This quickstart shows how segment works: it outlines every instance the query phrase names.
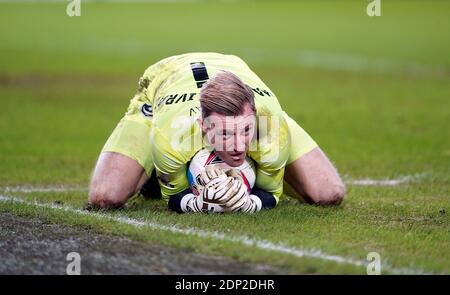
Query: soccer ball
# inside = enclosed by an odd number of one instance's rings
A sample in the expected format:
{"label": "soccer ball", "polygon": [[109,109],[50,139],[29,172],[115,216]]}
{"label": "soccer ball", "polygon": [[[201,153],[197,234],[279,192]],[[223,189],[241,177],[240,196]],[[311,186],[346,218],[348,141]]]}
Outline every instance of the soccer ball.
{"label": "soccer ball", "polygon": [[187,176],[190,188],[194,194],[199,195],[198,187],[199,183],[200,174],[204,171],[206,166],[212,165],[216,165],[220,168],[225,172],[227,172],[232,169],[235,169],[242,177],[244,183],[247,187],[248,192],[250,192],[254,185],[256,180],[255,165],[252,159],[247,156],[243,164],[237,167],[231,167],[218,157],[214,151],[210,151],[205,148],[196,153],[190,162],[187,172]]}

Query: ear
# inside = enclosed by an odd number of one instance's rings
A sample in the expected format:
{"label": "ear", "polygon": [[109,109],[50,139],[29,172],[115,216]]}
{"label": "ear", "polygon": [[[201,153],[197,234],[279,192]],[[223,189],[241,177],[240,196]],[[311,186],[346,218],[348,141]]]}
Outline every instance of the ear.
{"label": "ear", "polygon": [[206,133],[206,127],[201,116],[197,118],[197,121],[203,132]]}

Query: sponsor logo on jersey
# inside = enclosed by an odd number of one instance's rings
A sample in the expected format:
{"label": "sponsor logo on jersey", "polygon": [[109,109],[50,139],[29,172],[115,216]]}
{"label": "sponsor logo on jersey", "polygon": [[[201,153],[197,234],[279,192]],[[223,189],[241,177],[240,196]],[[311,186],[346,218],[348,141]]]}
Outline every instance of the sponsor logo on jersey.
{"label": "sponsor logo on jersey", "polygon": [[178,104],[176,103],[182,102],[193,101],[193,98],[198,94],[196,93],[177,93],[175,94],[171,94],[158,98],[157,102],[157,106],[159,107],[164,104],[165,105]]}
{"label": "sponsor logo on jersey", "polygon": [[149,117],[153,116],[153,110],[151,105],[144,103],[146,104],[143,104],[141,108],[141,112],[142,112],[144,116]]}
{"label": "sponsor logo on jersey", "polygon": [[267,91],[267,90],[257,87],[256,88],[252,88],[252,90],[256,93],[261,96],[271,96],[270,92]]}

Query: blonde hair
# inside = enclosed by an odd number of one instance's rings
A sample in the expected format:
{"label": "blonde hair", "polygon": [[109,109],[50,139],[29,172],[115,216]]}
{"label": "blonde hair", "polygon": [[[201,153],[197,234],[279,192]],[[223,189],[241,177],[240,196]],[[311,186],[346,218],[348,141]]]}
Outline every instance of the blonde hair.
{"label": "blonde hair", "polygon": [[200,91],[200,101],[203,118],[206,118],[213,112],[223,115],[230,116],[237,116],[242,114],[246,103],[249,103],[252,110],[256,113],[256,109],[254,99],[254,94],[251,88],[240,80],[237,76],[230,72],[226,71],[222,71],[217,74],[206,83],[202,87]]}

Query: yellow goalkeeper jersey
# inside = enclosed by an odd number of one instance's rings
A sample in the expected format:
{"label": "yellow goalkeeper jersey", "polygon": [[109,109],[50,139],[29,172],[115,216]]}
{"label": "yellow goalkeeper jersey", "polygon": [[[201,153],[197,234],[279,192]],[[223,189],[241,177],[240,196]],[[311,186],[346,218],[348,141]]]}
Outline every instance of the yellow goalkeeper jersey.
{"label": "yellow goalkeeper jersey", "polygon": [[138,93],[134,98],[136,104],[145,102],[146,107],[143,111],[151,112],[152,116],[150,145],[153,161],[160,183],[163,197],[168,197],[189,188],[187,176],[187,164],[197,151],[208,145],[202,138],[202,132],[197,120],[201,115],[199,97],[200,88],[209,79],[222,70],[231,71],[254,90],[257,114],[258,136],[252,143],[247,155],[255,161],[256,167],[256,186],[274,194],[277,200],[282,195],[284,170],[289,154],[290,137],[287,123],[280,105],[275,95],[253,71],[248,67],[246,63],[236,56],[213,53],[189,53],[164,59],[149,67],[144,73],[140,80]]}

